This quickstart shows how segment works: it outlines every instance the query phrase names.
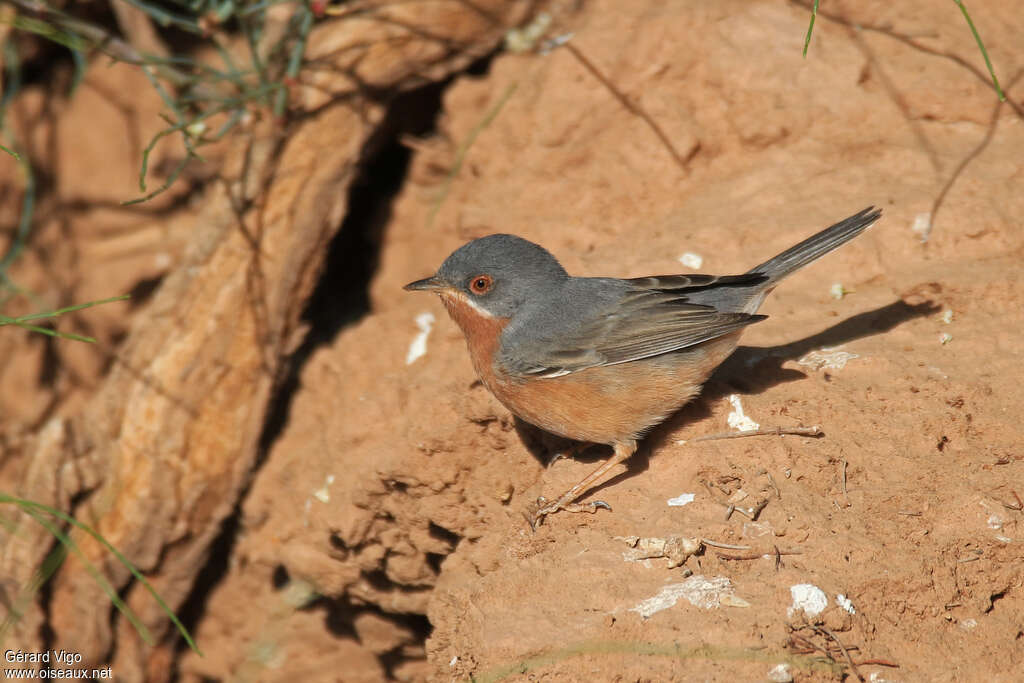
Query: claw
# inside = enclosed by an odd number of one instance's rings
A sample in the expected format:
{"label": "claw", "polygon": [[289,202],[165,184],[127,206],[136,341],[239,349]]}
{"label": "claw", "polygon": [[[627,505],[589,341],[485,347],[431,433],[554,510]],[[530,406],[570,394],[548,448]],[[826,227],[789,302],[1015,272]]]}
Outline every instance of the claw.
{"label": "claw", "polygon": [[547,462],[546,466],[549,470],[558,460],[563,459],[572,460],[588,449],[592,444],[585,442],[578,442],[567,448],[554,454]]}
{"label": "claw", "polygon": [[602,508],[611,511],[612,509],[610,505],[603,501],[593,501],[595,502],[583,503],[571,503],[563,505],[559,509],[574,513],[587,513],[592,514],[596,513],[597,509]]}
{"label": "claw", "polygon": [[532,515],[524,512],[524,516],[530,526],[532,531],[536,531],[537,528],[542,525],[544,517],[549,513],[546,509],[548,501],[545,497],[539,496],[535,502],[537,508]]}
{"label": "claw", "polygon": [[586,503],[561,503],[558,501],[549,504],[546,498],[542,496],[536,500],[537,510],[531,515],[526,515],[527,520],[531,528],[534,531],[543,524],[544,518],[548,515],[561,510],[573,513],[585,513],[594,514],[597,510],[602,508],[611,511],[612,509],[610,505],[604,501],[600,500]]}
{"label": "claw", "polygon": [[569,459],[569,456],[565,452],[559,451],[561,452],[557,452],[547,461],[546,466],[547,469],[551,469],[556,462],[561,459]]}

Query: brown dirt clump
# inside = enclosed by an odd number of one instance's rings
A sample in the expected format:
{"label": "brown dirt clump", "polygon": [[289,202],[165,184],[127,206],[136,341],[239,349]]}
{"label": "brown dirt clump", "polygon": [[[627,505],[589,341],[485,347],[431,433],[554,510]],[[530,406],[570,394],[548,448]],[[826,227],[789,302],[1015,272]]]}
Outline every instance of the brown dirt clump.
{"label": "brown dirt clump", "polygon": [[[408,109],[366,102],[362,110],[330,105],[353,81],[327,78],[306,94],[313,115],[277,152],[266,151],[262,256],[255,260],[223,199],[206,198],[198,220],[220,226],[217,238],[175,249],[159,292],[142,309],[110,323],[130,331],[110,369],[97,370],[83,419],[61,409],[53,433],[39,428],[41,392],[30,393],[26,406],[18,452],[62,454],[61,444],[86,435],[82,491],[103,485],[87,507],[116,544],[126,545],[176,605],[189,604],[204,656],[135,644],[126,624],[82,615],[83,606],[103,602],[79,567],[58,574],[49,614],[31,614],[25,624],[51,623],[60,641],[102,657],[107,650],[69,635],[91,620],[89,638],[118,643],[115,665],[137,679],[172,657],[183,680],[764,680],[781,664],[795,680],[1014,680],[1024,664],[1024,474],[1020,331],[1024,322],[1022,161],[1020,15],[1004,7],[988,7],[982,33],[1012,102],[997,105],[962,16],[918,3],[850,6],[819,17],[809,56],[799,57],[809,11],[796,3],[593,2],[577,9],[553,3],[554,33],[572,32],[571,45],[545,55],[504,53],[447,86],[401,100]],[[737,273],[869,203],[884,208],[883,219],[857,240],[786,281],[764,304],[768,320],[755,326],[694,402],[651,433],[624,473],[591,494],[615,508],[592,515],[555,514],[533,533],[523,515],[537,497],[562,492],[607,454],[598,448],[545,469],[546,459],[564,444],[515,421],[475,378],[461,334],[436,300],[401,291],[468,238],[508,231],[546,245],[572,274],[627,277],[692,270],[678,261],[685,251],[702,256],[701,272]],[[385,54],[337,67],[343,73],[378,63],[380,79],[401,91],[443,77],[443,53],[410,50],[418,67],[399,71]],[[726,431],[735,396],[762,427],[821,425],[824,437],[765,437],[698,442],[693,437]],[[413,152],[397,196],[356,212],[353,206],[386,171],[397,141]],[[659,557],[637,558],[638,539],[698,539],[701,550],[676,567]],[[0,473],[60,500],[49,469],[4,465]],[[438,94],[441,117],[429,137],[400,122]],[[314,43],[325,59],[343,58],[333,35]],[[156,626],[162,619],[134,590],[130,601]],[[801,594],[824,598],[819,612],[793,605]],[[38,368],[42,353],[27,343],[15,352]],[[144,258],[133,265],[138,279],[154,276]],[[390,130],[392,152],[369,151]],[[186,398],[184,411],[152,387]],[[425,337],[425,354],[409,355],[416,337]],[[146,368],[147,382],[133,382],[131,368]],[[494,45],[500,33],[480,33],[481,44]]]}

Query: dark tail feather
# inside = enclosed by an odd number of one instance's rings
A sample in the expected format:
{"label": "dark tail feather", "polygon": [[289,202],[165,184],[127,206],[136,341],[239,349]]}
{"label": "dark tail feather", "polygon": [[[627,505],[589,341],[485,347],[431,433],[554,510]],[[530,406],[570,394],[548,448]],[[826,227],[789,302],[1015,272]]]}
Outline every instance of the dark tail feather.
{"label": "dark tail feather", "polygon": [[881,216],[882,211],[873,207],[869,207],[856,214],[831,226],[748,271],[750,273],[759,273],[767,276],[769,288],[783,278],[842,245],[857,236]]}

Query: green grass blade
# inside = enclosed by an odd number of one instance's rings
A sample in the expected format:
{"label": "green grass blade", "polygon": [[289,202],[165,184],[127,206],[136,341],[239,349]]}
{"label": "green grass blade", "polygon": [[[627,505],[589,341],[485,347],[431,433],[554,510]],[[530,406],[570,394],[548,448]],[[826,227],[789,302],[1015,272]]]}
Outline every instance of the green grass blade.
{"label": "green grass blade", "polygon": [[155,642],[150,632],[121,598],[113,587],[92,563],[86,558],[77,544],[67,535],[47,520],[38,510],[42,510],[51,514],[56,514],[58,510],[37,503],[13,498],[9,500],[6,495],[0,494],[0,502],[13,502],[62,543],[64,547],[73,553],[80,559],[87,570],[111,601],[133,626],[146,644],[151,645]]}
{"label": "green grass blade", "polygon": [[13,319],[17,322],[25,322],[45,318],[50,318],[104,304],[129,299],[130,295],[127,294],[70,306],[52,311],[30,314]]}
{"label": "green grass blade", "polygon": [[989,57],[987,51],[973,22],[962,0],[953,0],[960,9],[973,35],[982,54],[1000,101],[1005,101],[1006,97],[1000,86]]}
{"label": "green grass blade", "polygon": [[22,15],[16,15],[10,20],[10,24],[18,29],[30,32],[75,51],[84,51],[90,48],[89,42],[80,36],[43,21]]}
{"label": "green grass blade", "polygon": [[[40,513],[49,514],[80,529],[91,536],[127,568],[134,577],[150,594],[169,618],[192,650],[202,657],[202,653],[198,648],[191,636],[175,614],[136,567],[119,551],[101,535],[90,526],[55,508],[32,501],[19,498],[0,492],[0,503],[11,503],[16,505],[45,527],[70,550],[76,553],[87,567],[92,567],[84,557],[77,545],[42,517]],[[137,621],[130,609],[120,599],[113,590],[102,576],[94,575],[98,582],[118,608],[135,626]],[[144,625],[139,623],[136,627],[145,641],[149,644],[150,636]]]}
{"label": "green grass blade", "polygon": [[89,343],[95,343],[96,339],[91,337],[58,331],[52,329],[20,322],[16,319],[13,319],[6,316],[0,315],[0,326],[11,325],[30,331],[39,333],[54,337]]}
{"label": "green grass blade", "polygon": [[82,310],[94,306],[128,299],[130,295],[122,295],[114,297],[70,306],[52,311],[35,313],[14,318],[0,314],[0,327],[10,325],[31,331],[59,338],[90,343],[96,343],[95,338],[56,330],[32,324],[28,321],[57,317],[66,313]]}
{"label": "green grass blade", "polygon": [[802,54],[804,58],[806,58],[812,34],[813,28],[818,10],[819,0],[814,0],[814,3],[808,29],[806,36]]}

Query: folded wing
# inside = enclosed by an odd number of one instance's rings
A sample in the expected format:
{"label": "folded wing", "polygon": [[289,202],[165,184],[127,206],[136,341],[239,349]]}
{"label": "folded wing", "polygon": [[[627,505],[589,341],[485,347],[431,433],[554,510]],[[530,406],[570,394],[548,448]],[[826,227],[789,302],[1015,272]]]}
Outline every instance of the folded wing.
{"label": "folded wing", "polygon": [[766,316],[716,310],[714,306],[693,302],[710,289],[720,287],[752,287],[765,279],[757,273],[736,276],[677,275],[641,278],[615,282],[620,291],[613,305],[607,306],[608,314],[593,317],[590,321],[559,326],[558,332],[538,341],[534,335],[534,347],[530,350],[528,363],[514,358],[501,358],[508,370],[522,376],[556,377],[592,367],[630,362],[679,350],[714,339],[761,320]]}

